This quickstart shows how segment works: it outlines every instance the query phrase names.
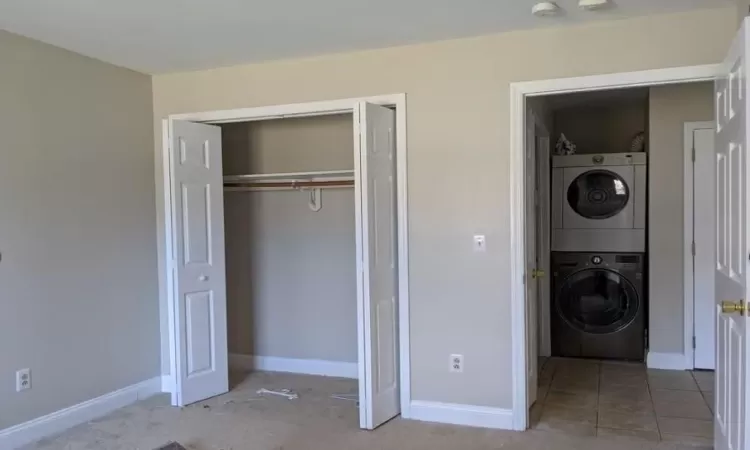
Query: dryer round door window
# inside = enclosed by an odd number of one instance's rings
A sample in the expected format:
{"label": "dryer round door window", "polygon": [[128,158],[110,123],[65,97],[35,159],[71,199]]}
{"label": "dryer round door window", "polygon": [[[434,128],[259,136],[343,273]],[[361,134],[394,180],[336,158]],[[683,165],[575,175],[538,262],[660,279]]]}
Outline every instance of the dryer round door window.
{"label": "dryer round door window", "polygon": [[640,301],[633,285],[624,277],[616,272],[606,269],[586,269],[570,275],[563,283],[559,290],[556,302],[556,308],[559,315],[572,327],[580,331],[596,334],[603,334],[616,332],[628,326],[635,318],[640,307]]}
{"label": "dryer round door window", "polygon": [[623,179],[617,174],[608,170],[593,170],[583,173],[575,178],[568,188],[567,193],[567,200],[571,208],[580,215],[589,219],[605,219],[616,215],[626,207],[630,196],[629,188]]}

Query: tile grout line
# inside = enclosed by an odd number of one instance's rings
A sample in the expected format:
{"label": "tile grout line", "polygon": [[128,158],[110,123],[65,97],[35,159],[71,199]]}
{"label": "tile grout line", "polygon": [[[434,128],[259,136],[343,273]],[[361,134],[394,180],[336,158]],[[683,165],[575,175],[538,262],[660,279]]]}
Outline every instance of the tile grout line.
{"label": "tile grout line", "polygon": [[603,366],[601,362],[598,363],[597,380],[597,392],[596,407],[595,414],[596,412],[595,429],[595,435],[598,436],[599,434],[599,416],[600,406],[601,386],[601,382]]}
{"label": "tile grout line", "polygon": [[712,417],[712,420],[714,420],[714,406],[708,402],[705,393],[698,382],[697,378],[695,376],[695,371],[690,371],[692,377],[698,389],[704,402],[709,409],[711,413]]}
{"label": "tile grout line", "polygon": [[663,441],[663,438],[661,430],[657,413],[655,409],[655,404],[652,393],[651,385],[649,379],[648,368],[646,371],[646,378],[647,388],[649,395],[649,401],[650,401],[656,424],[658,437],[660,442]]}

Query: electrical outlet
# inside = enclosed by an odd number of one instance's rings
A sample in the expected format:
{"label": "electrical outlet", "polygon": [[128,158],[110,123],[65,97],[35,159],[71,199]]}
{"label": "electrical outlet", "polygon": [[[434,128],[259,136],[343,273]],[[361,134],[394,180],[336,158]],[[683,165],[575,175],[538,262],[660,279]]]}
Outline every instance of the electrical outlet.
{"label": "electrical outlet", "polygon": [[21,369],[16,372],[16,387],[17,393],[31,388],[31,372],[29,368],[24,368],[26,369]]}
{"label": "electrical outlet", "polygon": [[463,355],[459,354],[451,354],[450,357],[450,372],[459,373],[463,372],[464,366]]}

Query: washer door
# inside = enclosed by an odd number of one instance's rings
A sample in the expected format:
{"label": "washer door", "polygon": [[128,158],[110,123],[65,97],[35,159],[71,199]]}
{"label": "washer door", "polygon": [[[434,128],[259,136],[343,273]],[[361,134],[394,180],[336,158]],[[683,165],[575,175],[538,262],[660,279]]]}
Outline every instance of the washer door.
{"label": "washer door", "polygon": [[640,300],[634,287],[628,280],[618,273],[607,269],[585,269],[570,275],[560,287],[555,302],[557,312],[570,326],[579,331],[595,334],[604,334],[616,332],[626,327],[634,321],[640,307]]}

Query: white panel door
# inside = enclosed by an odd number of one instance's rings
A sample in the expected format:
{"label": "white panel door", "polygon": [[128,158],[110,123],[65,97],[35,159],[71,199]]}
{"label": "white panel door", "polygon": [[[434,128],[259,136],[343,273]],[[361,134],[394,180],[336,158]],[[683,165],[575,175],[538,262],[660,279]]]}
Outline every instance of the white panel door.
{"label": "white panel door", "polygon": [[695,253],[693,258],[694,280],[694,334],[695,340],[694,367],[698,369],[715,369],[715,286],[714,282],[716,266],[715,247],[715,233],[714,229],[716,204],[714,162],[716,157],[714,145],[714,128],[701,128],[693,130],[693,148],[695,152],[695,160],[693,166],[693,214]]}
{"label": "white panel door", "polygon": [[[716,154],[716,285],[717,341],[714,444],[715,450],[747,450],[750,446],[747,414],[750,401],[748,390],[748,350],[747,315],[743,313],[741,306],[748,298],[748,233],[747,181],[748,175],[747,149],[748,145],[747,121],[750,117],[748,113],[747,90],[748,27],[750,22],[746,19],[734,41],[715,84],[716,130],[715,146]],[[730,310],[737,306],[737,312]]]}
{"label": "white panel door", "polygon": [[355,146],[355,169],[358,173],[355,189],[357,197],[357,240],[358,260],[361,270],[358,309],[359,358],[360,426],[365,429],[373,429],[394,417],[400,413],[397,317],[398,300],[397,293],[397,221],[395,156],[395,112],[389,108],[362,102],[355,109],[355,138],[359,139]]}
{"label": "white panel door", "polygon": [[[543,271],[545,275],[551,273],[551,230],[550,213],[551,209],[550,200],[550,177],[551,173],[550,162],[550,139],[547,135],[537,138],[538,147],[536,154],[537,163],[536,184],[536,195],[539,200],[537,204],[536,214],[537,226],[536,250],[537,256],[537,268]],[[539,309],[537,328],[537,334],[539,341],[539,356],[551,357],[550,317],[550,305],[552,292],[551,279],[548,275],[538,278],[538,289],[537,293]]]}
{"label": "white panel door", "polygon": [[537,268],[537,232],[536,210],[539,198],[536,191],[536,153],[537,143],[535,127],[535,120],[532,114],[527,113],[526,122],[525,205],[526,216],[525,221],[526,275],[526,311],[527,367],[527,404],[529,408],[537,401],[538,385],[538,285],[536,278]]}
{"label": "white panel door", "polygon": [[224,393],[228,391],[228,364],[224,232],[221,129],[217,126],[174,120],[172,130],[171,171],[174,227],[173,294],[175,298],[174,321],[178,338],[175,354],[177,404],[182,406]]}

